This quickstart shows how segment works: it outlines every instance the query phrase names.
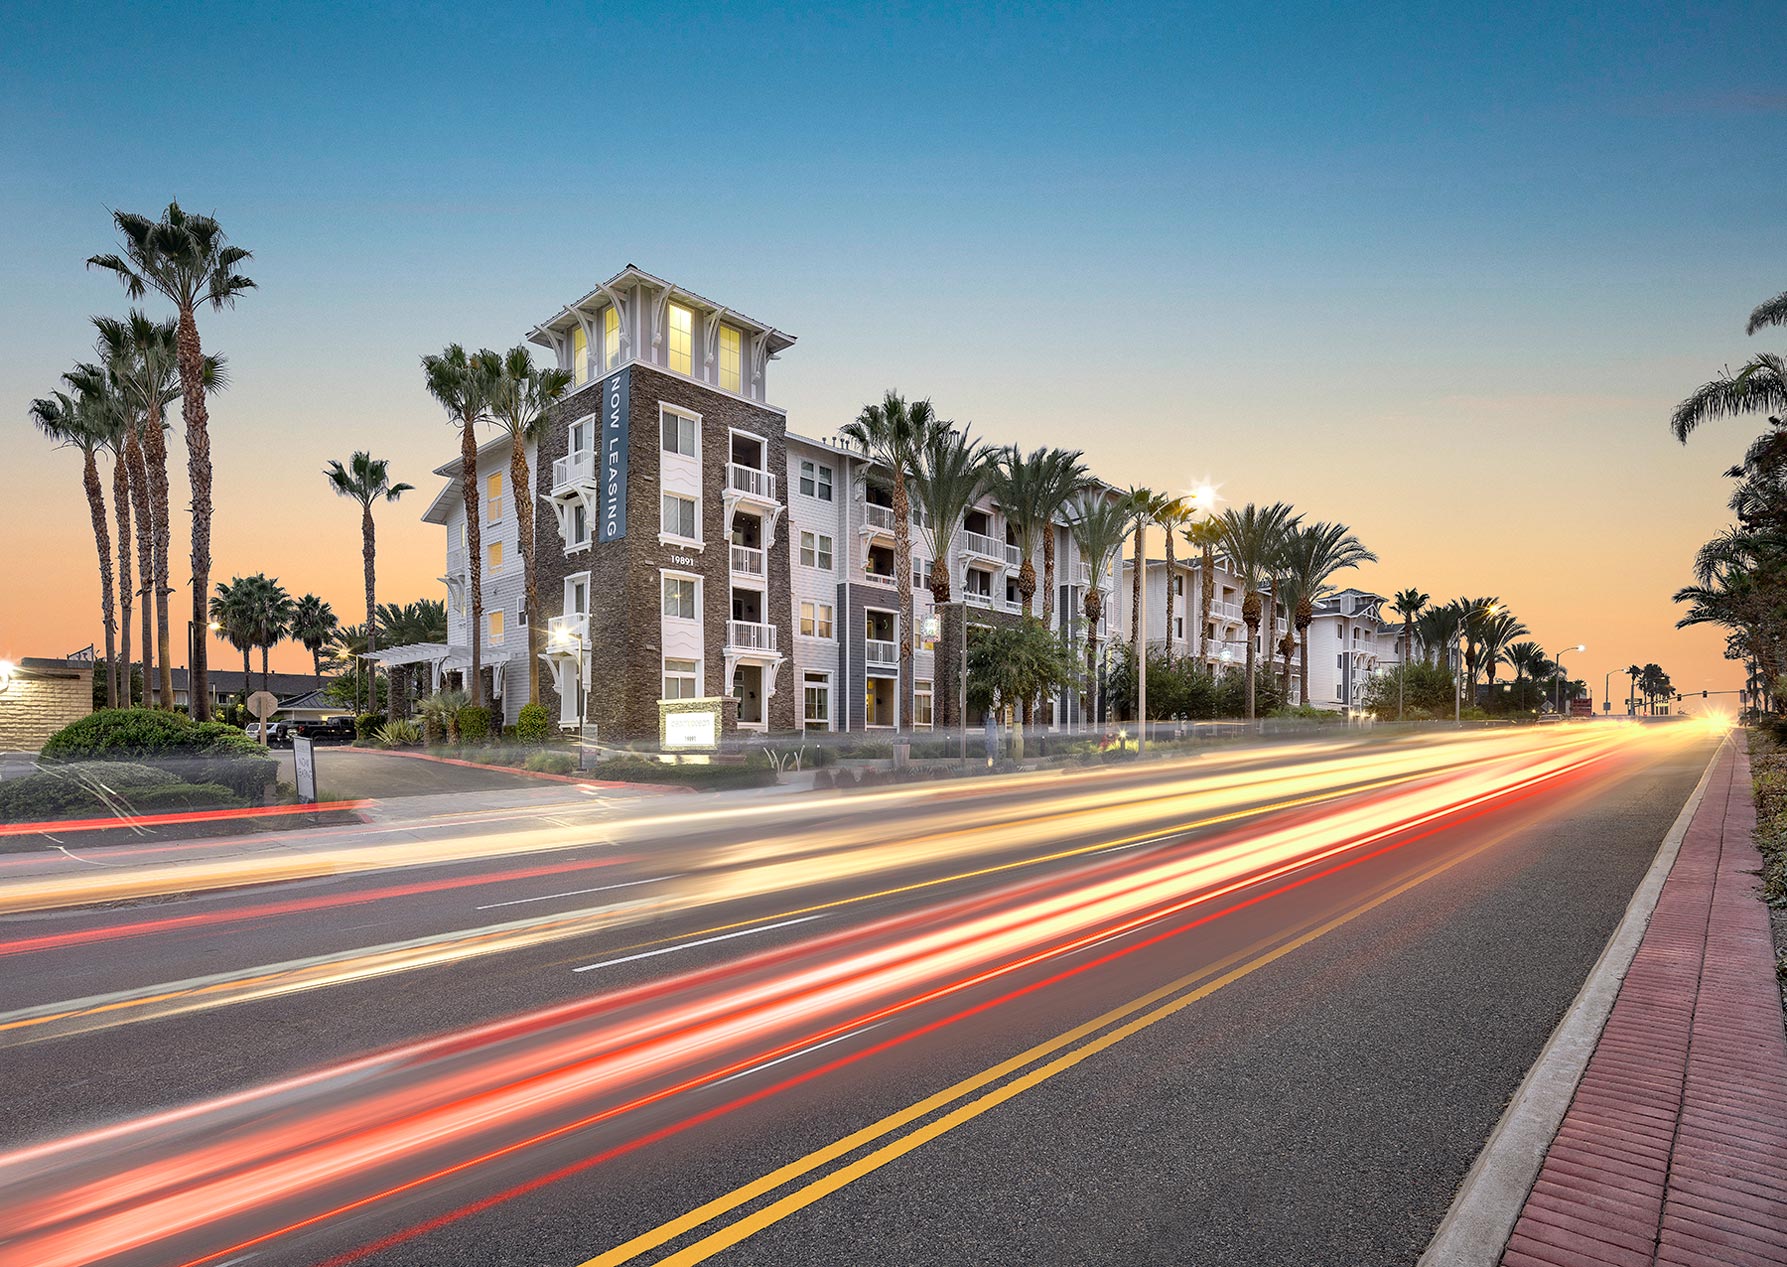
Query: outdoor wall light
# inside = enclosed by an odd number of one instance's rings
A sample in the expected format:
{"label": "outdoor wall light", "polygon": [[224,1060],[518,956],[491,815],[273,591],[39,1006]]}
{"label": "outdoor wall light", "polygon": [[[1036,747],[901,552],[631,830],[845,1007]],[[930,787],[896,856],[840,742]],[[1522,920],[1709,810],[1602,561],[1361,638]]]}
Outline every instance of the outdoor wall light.
{"label": "outdoor wall light", "polygon": [[17,667],[10,660],[0,659],[0,692],[6,691],[10,686]]}

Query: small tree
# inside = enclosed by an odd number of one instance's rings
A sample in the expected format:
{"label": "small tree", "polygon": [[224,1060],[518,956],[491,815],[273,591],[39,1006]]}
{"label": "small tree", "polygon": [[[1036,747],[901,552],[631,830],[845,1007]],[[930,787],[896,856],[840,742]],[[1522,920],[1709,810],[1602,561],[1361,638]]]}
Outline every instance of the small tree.
{"label": "small tree", "polygon": [[1014,706],[1014,757],[1021,759],[1024,754],[1022,707],[1025,702],[1074,682],[1075,668],[1070,651],[1037,619],[1027,618],[1018,623],[979,631],[972,636],[968,645],[969,694],[980,705]]}

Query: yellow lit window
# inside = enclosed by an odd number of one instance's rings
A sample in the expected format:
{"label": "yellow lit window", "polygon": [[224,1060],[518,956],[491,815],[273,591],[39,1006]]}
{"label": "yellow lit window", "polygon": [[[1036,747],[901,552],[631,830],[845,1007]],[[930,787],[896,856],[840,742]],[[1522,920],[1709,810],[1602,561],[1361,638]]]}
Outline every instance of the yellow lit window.
{"label": "yellow lit window", "polygon": [[493,645],[502,643],[504,632],[504,611],[496,610],[487,614],[488,630],[488,641]]}
{"label": "yellow lit window", "polygon": [[488,476],[487,487],[488,522],[495,523],[501,521],[503,509],[503,475],[499,472]]}
{"label": "yellow lit window", "polygon": [[487,570],[492,573],[500,571],[503,561],[502,541],[490,542],[487,548]]}
{"label": "yellow lit window", "polygon": [[583,326],[580,322],[572,333],[572,371],[574,383],[580,384],[586,381],[588,376],[588,338]]}
{"label": "yellow lit window", "polygon": [[603,333],[604,370],[610,370],[617,367],[620,359],[620,336],[618,310],[612,304],[604,311]]}
{"label": "yellow lit window", "polygon": [[691,374],[693,324],[692,313],[689,309],[670,303],[668,310],[669,338],[669,368],[674,372],[686,375]]}
{"label": "yellow lit window", "polygon": [[719,331],[719,384],[723,390],[739,394],[742,389],[742,336],[740,330],[723,324]]}

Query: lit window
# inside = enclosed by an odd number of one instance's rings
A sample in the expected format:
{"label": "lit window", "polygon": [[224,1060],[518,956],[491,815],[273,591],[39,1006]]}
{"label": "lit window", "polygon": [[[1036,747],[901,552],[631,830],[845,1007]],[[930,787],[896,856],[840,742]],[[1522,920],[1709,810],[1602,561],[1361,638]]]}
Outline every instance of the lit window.
{"label": "lit window", "polygon": [[588,379],[588,336],[580,321],[572,332],[572,374],[574,384],[581,384]]}
{"label": "lit window", "polygon": [[829,571],[833,569],[833,539],[828,535],[802,531],[800,541],[800,560],[803,566]]}
{"label": "lit window", "polygon": [[693,660],[666,657],[663,662],[663,699],[693,699],[699,697],[697,662]]}
{"label": "lit window", "polygon": [[804,636],[828,639],[833,638],[833,608],[831,604],[803,601],[800,605],[800,633]]}
{"label": "lit window", "polygon": [[669,344],[669,368],[674,372],[686,375],[690,374],[692,364],[693,320],[691,310],[673,303],[668,306]]}
{"label": "lit window", "polygon": [[722,389],[739,394],[742,389],[742,336],[739,329],[722,324],[719,330],[719,382]]}
{"label": "lit window", "polygon": [[488,522],[495,523],[501,521],[503,506],[503,477],[501,471],[487,476],[487,487]]}
{"label": "lit window", "polygon": [[933,724],[933,685],[930,680],[914,679],[913,720],[915,727],[930,728]]}
{"label": "lit window", "polygon": [[587,453],[593,449],[593,418],[582,418],[572,424],[569,429],[568,452],[572,454]]}
{"label": "lit window", "polygon": [[662,495],[661,531],[666,535],[697,541],[697,502],[691,498],[667,493]]}
{"label": "lit window", "polygon": [[697,618],[696,581],[690,578],[669,576],[663,579],[663,614],[667,617],[692,620]]}
{"label": "lit window", "polygon": [[604,310],[603,339],[604,367],[606,371],[617,367],[620,359],[620,334],[618,310],[615,306],[611,305]]}
{"label": "lit window", "polygon": [[830,466],[810,461],[801,461],[799,486],[801,494],[825,501],[832,501],[833,472]]}
{"label": "lit window", "polygon": [[504,631],[504,613],[501,609],[487,613],[488,642],[493,645],[499,644],[503,641]]}
{"label": "lit window", "polygon": [[804,718],[807,725],[826,728],[830,725],[830,674],[809,672],[804,675]]}
{"label": "lit window", "polygon": [[588,544],[590,539],[587,509],[583,503],[579,502],[573,505],[571,513],[572,545],[579,546]]}
{"label": "lit window", "polygon": [[661,414],[661,447],[665,452],[690,457],[698,457],[698,423],[694,419],[662,409]]}
{"label": "lit window", "polygon": [[501,571],[503,561],[503,546],[501,541],[493,541],[487,545],[487,571],[493,574]]}

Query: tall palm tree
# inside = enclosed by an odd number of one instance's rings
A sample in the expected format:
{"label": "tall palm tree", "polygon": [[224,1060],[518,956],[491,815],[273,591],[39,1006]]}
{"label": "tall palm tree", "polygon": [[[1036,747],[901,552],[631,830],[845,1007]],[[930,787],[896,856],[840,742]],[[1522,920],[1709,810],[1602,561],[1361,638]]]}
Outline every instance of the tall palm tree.
{"label": "tall palm tree", "polygon": [[971,426],[958,430],[953,424],[938,420],[928,427],[916,449],[910,493],[920,508],[932,560],[928,582],[936,605],[951,602],[952,582],[948,560],[953,537],[985,485],[992,451],[984,444],[971,438]]}
{"label": "tall palm tree", "polygon": [[290,624],[290,636],[304,645],[313,656],[313,671],[316,676],[322,676],[322,651],[339,626],[339,621],[330,604],[314,594],[306,594],[296,600]]}
{"label": "tall palm tree", "polygon": [[1045,627],[1053,627],[1056,590],[1056,522],[1064,517],[1073,498],[1086,487],[1090,475],[1081,461],[1083,454],[1077,450],[1050,449],[1043,455],[1037,493],[1037,508],[1041,514],[1041,528],[1043,567],[1042,592],[1042,620]]}
{"label": "tall palm tree", "polygon": [[261,653],[262,675],[261,690],[270,690],[270,649],[288,636],[295,605],[290,595],[278,581],[263,574],[257,574],[239,581],[248,591],[243,597],[253,644]]}
{"label": "tall palm tree", "polygon": [[243,659],[244,695],[248,693],[251,670],[250,654],[256,645],[257,629],[256,597],[248,578],[237,577],[228,582],[219,582],[209,604],[208,619],[219,627],[218,631],[224,639],[241,652]]}
{"label": "tall palm tree", "polygon": [[1453,610],[1463,617],[1466,644],[1465,651],[1465,665],[1467,677],[1467,699],[1474,704],[1477,698],[1476,690],[1483,660],[1485,635],[1490,623],[1501,609],[1499,597],[1484,597],[1475,599],[1461,598],[1452,603]]}
{"label": "tall palm tree", "polygon": [[1527,636],[1531,630],[1505,609],[1499,609],[1484,619],[1481,626],[1481,638],[1487,682],[1492,692],[1495,684],[1497,665],[1507,659],[1508,650],[1515,640]]}
{"label": "tall palm tree", "polygon": [[36,429],[60,445],[79,449],[83,460],[82,482],[88,505],[100,567],[102,611],[107,663],[107,707],[117,707],[116,642],[117,630],[110,535],[96,455],[104,443],[104,423],[81,397],[58,390],[46,398],[34,399],[29,410]]}
{"label": "tall palm tree", "polygon": [[134,426],[125,396],[106,367],[89,362],[81,362],[65,377],[100,430],[103,446],[111,458],[112,505],[115,525],[117,596],[120,635],[115,670],[119,681],[119,706],[130,707],[134,705],[131,638],[135,588],[131,561],[132,523],[128,453],[128,438]]}
{"label": "tall palm tree", "polygon": [[1141,609],[1146,566],[1145,553],[1145,535],[1148,525],[1153,522],[1160,507],[1167,501],[1162,495],[1142,486],[1130,486],[1125,495],[1133,531],[1131,617],[1130,621],[1131,643],[1139,665],[1145,664],[1145,632],[1141,627],[1142,620]]}
{"label": "tall palm tree", "polygon": [[987,473],[993,496],[1014,537],[1021,557],[1017,580],[1023,615],[1028,620],[1033,614],[1033,601],[1037,586],[1037,574],[1032,560],[1036,544],[1048,527],[1044,497],[1052,480],[1048,450],[1039,448],[1027,456],[1015,445],[1000,449]]}
{"label": "tall palm tree", "polygon": [[1433,668],[1439,661],[1440,651],[1449,648],[1455,633],[1458,617],[1451,603],[1437,606],[1431,605],[1414,618],[1416,640],[1422,645],[1425,663]]}
{"label": "tall palm tree", "polygon": [[[1626,672],[1629,678],[1629,703],[1635,710],[1638,691],[1638,681],[1644,670],[1639,666],[1634,664],[1629,666]],[[1678,623],[1678,627],[1691,623],[1706,623],[1704,615],[1701,619],[1695,619],[1692,611],[1689,617]],[[1685,591],[1678,591],[1675,597],[1675,601],[1682,602]],[[1692,596],[1687,601],[1695,601]]]}
{"label": "tall palm tree", "polygon": [[[447,623],[444,603],[439,600],[422,599],[405,604],[380,604],[377,624],[394,645],[443,642],[447,635]],[[394,717],[409,717],[413,708],[415,665],[403,665],[392,668],[391,712]]]}
{"label": "tall palm tree", "polygon": [[1509,644],[1503,652],[1504,660],[1516,674],[1516,683],[1532,678],[1536,679],[1546,660],[1543,650],[1535,641],[1521,641]]}
{"label": "tall palm tree", "polygon": [[1131,523],[1131,512],[1126,500],[1088,491],[1081,494],[1070,514],[1069,526],[1079,557],[1089,565],[1090,581],[1084,599],[1084,612],[1087,622],[1085,712],[1090,717],[1095,706],[1092,700],[1099,626],[1103,611],[1103,593],[1100,582],[1111,562],[1120,553]]}
{"label": "tall palm tree", "polygon": [[[215,218],[185,213],[177,203],[170,203],[159,222],[122,210],[112,213],[124,253],[91,256],[86,264],[116,273],[133,301],[153,289],[171,301],[177,309],[177,362],[181,384],[192,510],[191,546],[193,621],[205,623],[211,559],[212,479],[204,355],[194,313],[199,304],[208,302],[215,311],[231,305],[256,284],[236,269],[252,257],[248,251],[230,245]],[[205,640],[197,640],[191,655],[189,695],[197,720],[209,720],[209,691]]]}
{"label": "tall palm tree", "polygon": [[1222,524],[1213,514],[1207,514],[1184,529],[1182,535],[1188,545],[1200,552],[1199,592],[1201,605],[1197,620],[1197,647],[1200,655],[1208,658],[1207,642],[1211,624],[1215,588],[1214,565],[1214,552],[1222,540]]}
{"label": "tall palm tree", "polygon": [[[377,651],[377,608],[375,594],[376,562],[375,528],[372,507],[377,501],[392,502],[414,487],[405,483],[392,484],[389,479],[388,461],[373,458],[367,451],[356,451],[345,468],[339,460],[332,460],[323,473],[337,494],[355,501],[361,506],[362,551],[367,619],[367,655]],[[371,680],[376,681],[376,667],[371,672]]]}
{"label": "tall palm tree", "polygon": [[476,424],[485,418],[491,385],[460,344],[449,344],[440,355],[424,355],[421,360],[427,390],[460,429],[460,478],[467,549],[469,608],[469,658],[467,687],[472,706],[483,706],[481,650],[483,615],[481,537],[477,482],[478,454]]}
{"label": "tall palm tree", "polygon": [[1248,721],[1256,718],[1256,691],[1255,672],[1256,646],[1263,613],[1263,589],[1269,584],[1286,535],[1298,526],[1302,519],[1286,503],[1275,503],[1265,508],[1249,503],[1240,509],[1229,508],[1219,517],[1223,528],[1222,547],[1243,590],[1242,616],[1249,633],[1245,661]]}
{"label": "tall palm tree", "polygon": [[1175,586],[1176,538],[1181,529],[1189,522],[1194,509],[1193,503],[1188,499],[1163,495],[1155,514],[1154,522],[1162,529],[1164,538],[1165,570],[1164,628],[1166,661],[1170,666],[1173,650],[1173,621],[1176,602]]}
{"label": "tall palm tree", "polygon": [[882,401],[865,406],[857,418],[840,429],[840,434],[861,449],[871,460],[891,469],[895,548],[895,575],[899,607],[900,675],[898,711],[902,728],[909,726],[912,710],[913,670],[911,532],[908,475],[915,462],[921,443],[936,421],[936,415],[928,399],[908,403],[897,391],[887,390]]}
{"label": "tall palm tree", "polygon": [[[1673,410],[1670,426],[1677,439],[1685,443],[1687,438],[1704,420],[1753,413],[1771,414],[1778,418],[1787,412],[1787,359],[1765,352],[1754,357],[1734,374],[1728,370],[1696,390]],[[1746,325],[1746,334],[1752,336],[1764,328],[1787,325],[1787,293],[1782,293],[1755,308]]]}
{"label": "tall palm tree", "polygon": [[511,439],[510,476],[523,567],[528,639],[527,662],[528,703],[539,703],[538,653],[539,647],[539,611],[535,557],[534,485],[527,459],[527,446],[541,439],[550,407],[565,395],[572,382],[572,374],[555,368],[537,369],[526,347],[517,345],[501,356],[486,349],[475,355],[480,375],[489,386],[487,407],[489,415]]}
{"label": "tall palm tree", "polygon": [[1401,661],[1405,667],[1412,660],[1415,625],[1415,620],[1428,606],[1431,597],[1413,586],[1397,592],[1392,601],[1392,609],[1402,618],[1404,627],[1402,636]]}
{"label": "tall palm tree", "polygon": [[[1278,562],[1280,573],[1288,582],[1286,596],[1289,615],[1301,647],[1300,662],[1304,694],[1307,699],[1309,679],[1308,631],[1313,621],[1315,603],[1330,591],[1329,581],[1336,573],[1378,560],[1378,556],[1363,545],[1348,526],[1338,523],[1319,522],[1287,531]],[[1289,692],[1287,667],[1286,699]]]}

